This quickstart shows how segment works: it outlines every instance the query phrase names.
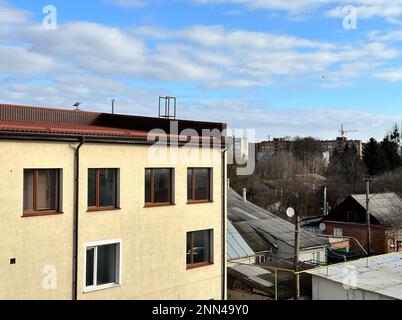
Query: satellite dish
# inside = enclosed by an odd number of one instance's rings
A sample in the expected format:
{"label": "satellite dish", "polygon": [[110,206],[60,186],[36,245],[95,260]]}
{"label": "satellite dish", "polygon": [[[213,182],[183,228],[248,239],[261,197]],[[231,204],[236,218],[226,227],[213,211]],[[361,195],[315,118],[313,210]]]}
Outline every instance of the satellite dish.
{"label": "satellite dish", "polygon": [[295,216],[295,211],[294,209],[290,207],[290,208],[287,209],[286,213],[289,218],[291,218]]}
{"label": "satellite dish", "polygon": [[322,232],[326,230],[326,224],[325,223],[321,223],[319,226],[319,228]]}

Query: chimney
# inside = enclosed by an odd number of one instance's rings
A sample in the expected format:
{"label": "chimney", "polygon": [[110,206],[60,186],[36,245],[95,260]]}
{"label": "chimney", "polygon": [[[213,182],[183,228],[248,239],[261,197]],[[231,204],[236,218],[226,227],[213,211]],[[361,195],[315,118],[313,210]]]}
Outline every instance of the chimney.
{"label": "chimney", "polygon": [[247,189],[245,188],[243,188],[243,201],[246,202],[247,202]]}

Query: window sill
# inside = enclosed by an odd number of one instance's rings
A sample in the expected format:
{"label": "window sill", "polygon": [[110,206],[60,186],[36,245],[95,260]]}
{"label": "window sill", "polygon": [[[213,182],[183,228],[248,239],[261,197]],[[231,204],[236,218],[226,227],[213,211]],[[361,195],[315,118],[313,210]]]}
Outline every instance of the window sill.
{"label": "window sill", "polygon": [[214,265],[214,263],[210,262],[206,262],[202,263],[195,264],[189,265],[187,265],[187,270],[197,269],[200,268]]}
{"label": "window sill", "polygon": [[174,206],[177,204],[173,203],[148,203],[150,204],[145,204],[144,208],[148,208],[161,207],[165,207]]}
{"label": "window sill", "polygon": [[39,212],[24,212],[22,216],[23,218],[40,217],[47,216],[60,215],[64,214],[64,212],[54,211],[41,211],[43,212],[37,211]]}
{"label": "window sill", "polygon": [[89,293],[99,291],[115,288],[122,286],[119,284],[108,284],[106,285],[94,287],[88,287],[84,288],[84,293]]}
{"label": "window sill", "polygon": [[121,210],[121,208],[109,207],[101,207],[97,208],[88,208],[87,213],[96,212],[102,212],[113,211],[117,211]]}
{"label": "window sill", "polygon": [[212,203],[215,201],[207,200],[189,200],[187,203],[187,205],[200,204],[207,204]]}

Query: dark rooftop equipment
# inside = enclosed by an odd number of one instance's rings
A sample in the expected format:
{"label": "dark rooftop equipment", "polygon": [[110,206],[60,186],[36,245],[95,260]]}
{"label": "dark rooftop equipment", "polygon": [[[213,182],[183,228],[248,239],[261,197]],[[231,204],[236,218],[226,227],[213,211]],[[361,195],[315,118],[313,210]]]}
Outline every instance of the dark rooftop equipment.
{"label": "dark rooftop equipment", "polygon": [[112,114],[115,114],[115,107],[116,101],[114,98],[112,101],[111,99],[112,105]]}
{"label": "dark rooftop equipment", "polygon": [[76,102],[73,106],[75,107],[75,111],[79,111],[79,107],[81,104],[81,102]]}
{"label": "dark rooftop equipment", "polygon": [[159,97],[159,118],[171,119],[175,120],[177,115],[177,98],[173,97],[165,96],[167,97]]}

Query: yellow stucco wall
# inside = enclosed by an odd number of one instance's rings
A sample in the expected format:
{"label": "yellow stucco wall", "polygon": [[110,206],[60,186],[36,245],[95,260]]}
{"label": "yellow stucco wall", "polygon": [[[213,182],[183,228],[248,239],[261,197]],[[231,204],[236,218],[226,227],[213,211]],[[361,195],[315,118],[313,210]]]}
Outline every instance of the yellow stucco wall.
{"label": "yellow stucco wall", "polygon": [[[175,163],[150,155],[150,147],[144,146],[106,144],[86,144],[81,148],[80,175],[78,299],[221,299],[221,173],[220,150],[208,151],[192,149],[193,158],[186,157],[188,150],[180,149],[178,154],[179,163]],[[0,209],[0,299],[72,299],[72,269],[74,144],[69,143],[25,142],[0,141],[1,150],[0,157],[0,198],[2,205]],[[28,218],[22,218],[23,206],[23,168],[63,168],[63,215]],[[117,287],[84,294],[84,267],[85,243],[113,239],[122,239],[122,284]],[[120,211],[87,212],[87,176],[89,168],[120,168]],[[170,167],[175,169],[175,206],[152,208],[144,208],[144,170],[148,167]],[[214,229],[214,265],[186,271],[186,232]],[[213,167],[213,203],[192,205],[187,205],[187,167]],[[43,271],[53,272],[57,270],[57,287],[45,289],[43,283],[47,278]],[[10,265],[10,258],[17,258],[16,265]],[[210,152],[216,161],[211,161]]]}

